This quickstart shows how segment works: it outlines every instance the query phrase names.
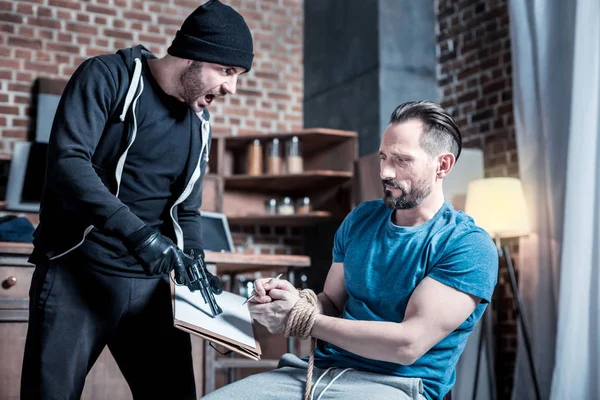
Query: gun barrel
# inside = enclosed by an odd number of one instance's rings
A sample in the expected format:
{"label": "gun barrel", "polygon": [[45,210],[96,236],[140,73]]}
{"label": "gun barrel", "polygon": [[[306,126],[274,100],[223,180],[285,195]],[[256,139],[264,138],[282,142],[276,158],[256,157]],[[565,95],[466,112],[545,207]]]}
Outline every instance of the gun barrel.
{"label": "gun barrel", "polygon": [[210,302],[210,298],[207,293],[206,289],[202,286],[200,286],[200,291],[202,296],[205,303],[205,304],[209,304]]}
{"label": "gun barrel", "polygon": [[205,303],[209,305],[213,317],[214,317],[222,313],[222,310],[217,303],[212,290],[211,283],[208,279],[204,265],[201,260],[195,260],[188,268],[189,272],[190,282],[189,288],[193,291],[199,289]]}
{"label": "gun barrel", "polygon": [[222,309],[221,309],[212,295],[212,292],[208,303],[212,313],[213,317],[215,317],[220,314],[222,313]]}

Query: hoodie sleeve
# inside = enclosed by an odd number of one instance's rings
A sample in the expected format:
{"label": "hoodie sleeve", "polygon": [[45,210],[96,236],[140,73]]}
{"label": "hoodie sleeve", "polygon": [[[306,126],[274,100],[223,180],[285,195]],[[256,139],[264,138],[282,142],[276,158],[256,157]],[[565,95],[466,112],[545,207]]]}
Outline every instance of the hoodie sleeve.
{"label": "hoodie sleeve", "polygon": [[102,59],[90,58],[81,64],[70,79],[63,93],[55,116],[49,141],[46,182],[47,189],[59,194],[67,208],[75,212],[84,220],[97,229],[122,239],[144,226],[143,221],[133,214],[116,196],[111,193],[98,176],[92,164],[92,156],[101,137],[112,111],[118,102],[119,80]]}

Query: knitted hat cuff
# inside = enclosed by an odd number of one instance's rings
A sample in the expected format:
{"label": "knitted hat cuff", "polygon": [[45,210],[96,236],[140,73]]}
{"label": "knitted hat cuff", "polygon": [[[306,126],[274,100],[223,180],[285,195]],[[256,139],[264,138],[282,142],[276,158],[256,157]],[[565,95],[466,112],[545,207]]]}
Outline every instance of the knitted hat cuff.
{"label": "knitted hat cuff", "polygon": [[247,73],[251,68],[253,57],[253,53],[233,48],[220,45],[187,35],[178,31],[171,45],[168,49],[168,53],[174,57],[220,64],[226,66],[236,66],[244,68]]}

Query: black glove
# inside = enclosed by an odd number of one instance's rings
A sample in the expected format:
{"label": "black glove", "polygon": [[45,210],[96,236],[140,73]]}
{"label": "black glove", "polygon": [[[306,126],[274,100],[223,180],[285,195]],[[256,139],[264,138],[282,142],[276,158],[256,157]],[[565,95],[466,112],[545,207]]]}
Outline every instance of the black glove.
{"label": "black glove", "polygon": [[205,255],[203,251],[199,249],[190,249],[189,254],[191,258],[195,259],[200,261],[200,264],[204,270],[207,276],[208,281],[214,294],[221,294],[223,290],[223,286],[220,278],[210,273],[206,267],[204,260],[205,259]]}
{"label": "black glove", "polygon": [[145,226],[128,237],[125,241],[126,246],[134,256],[141,264],[147,275],[158,275],[168,273],[174,269],[177,278],[182,277],[187,277],[183,259],[183,252],[168,238],[148,226]]}

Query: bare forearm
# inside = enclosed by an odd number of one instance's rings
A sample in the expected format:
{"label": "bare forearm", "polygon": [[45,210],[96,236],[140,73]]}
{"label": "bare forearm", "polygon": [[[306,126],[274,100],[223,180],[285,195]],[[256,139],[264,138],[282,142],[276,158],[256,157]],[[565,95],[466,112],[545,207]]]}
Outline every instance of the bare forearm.
{"label": "bare forearm", "polygon": [[333,344],[355,354],[372,359],[408,365],[414,363],[417,352],[412,344],[414,342],[410,337],[410,332],[402,324],[390,322],[368,321],[354,321],[322,315],[318,315],[311,332],[311,336]]}
{"label": "bare forearm", "polygon": [[320,293],[317,297],[317,301],[319,312],[324,315],[337,317],[341,314],[341,310],[338,309],[325,293]]}

